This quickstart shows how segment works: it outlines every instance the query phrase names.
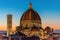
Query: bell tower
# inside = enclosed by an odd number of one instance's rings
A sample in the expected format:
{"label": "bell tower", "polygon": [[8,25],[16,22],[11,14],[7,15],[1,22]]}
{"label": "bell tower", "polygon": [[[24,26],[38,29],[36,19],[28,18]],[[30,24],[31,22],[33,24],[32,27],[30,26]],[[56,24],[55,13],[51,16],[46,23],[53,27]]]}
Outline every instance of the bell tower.
{"label": "bell tower", "polygon": [[13,15],[9,14],[7,16],[7,35],[10,35],[12,31],[12,16]]}

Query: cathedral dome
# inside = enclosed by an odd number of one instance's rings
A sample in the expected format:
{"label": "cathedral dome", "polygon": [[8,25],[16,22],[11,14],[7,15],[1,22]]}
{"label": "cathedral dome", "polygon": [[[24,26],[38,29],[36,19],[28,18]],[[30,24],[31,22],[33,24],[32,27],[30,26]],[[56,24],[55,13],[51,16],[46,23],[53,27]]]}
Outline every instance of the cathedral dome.
{"label": "cathedral dome", "polygon": [[[24,24],[28,23],[29,24],[32,22],[33,23],[37,23],[37,22],[41,24],[41,19],[37,12],[36,11],[32,9],[32,4],[30,2],[29,9],[25,12],[24,12],[21,18],[20,23],[21,25],[23,20],[25,22],[22,24],[26,23]],[[26,22],[26,21],[27,21],[28,22]],[[29,23],[29,22],[30,22],[30,23]]]}
{"label": "cathedral dome", "polygon": [[29,9],[25,12],[24,13],[22,16],[21,20],[41,20],[40,17],[37,12],[32,9]]}

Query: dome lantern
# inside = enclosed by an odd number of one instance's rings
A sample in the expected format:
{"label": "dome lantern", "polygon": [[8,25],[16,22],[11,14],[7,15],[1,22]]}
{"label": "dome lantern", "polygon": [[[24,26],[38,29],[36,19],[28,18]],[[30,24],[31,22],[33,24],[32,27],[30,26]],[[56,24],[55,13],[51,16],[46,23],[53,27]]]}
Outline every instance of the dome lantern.
{"label": "dome lantern", "polygon": [[31,9],[32,8],[32,4],[30,3],[29,5],[29,9]]}

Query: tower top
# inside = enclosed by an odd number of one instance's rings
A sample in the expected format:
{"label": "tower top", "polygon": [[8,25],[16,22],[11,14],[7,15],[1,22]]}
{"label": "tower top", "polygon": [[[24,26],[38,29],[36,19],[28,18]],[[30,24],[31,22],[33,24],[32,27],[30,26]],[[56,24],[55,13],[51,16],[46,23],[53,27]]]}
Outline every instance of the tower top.
{"label": "tower top", "polygon": [[32,5],[30,1],[29,8],[30,10],[32,7]]}
{"label": "tower top", "polygon": [[11,15],[11,16],[13,15],[9,12],[10,13],[7,15]]}

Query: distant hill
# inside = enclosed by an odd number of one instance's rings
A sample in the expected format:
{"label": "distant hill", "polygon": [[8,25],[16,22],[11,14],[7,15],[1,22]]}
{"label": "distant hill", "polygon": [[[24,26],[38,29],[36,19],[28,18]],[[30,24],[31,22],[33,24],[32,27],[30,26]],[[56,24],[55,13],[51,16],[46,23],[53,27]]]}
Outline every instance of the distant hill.
{"label": "distant hill", "polygon": [[53,33],[60,33],[60,30],[54,30]]}
{"label": "distant hill", "polygon": [[0,34],[2,34],[7,35],[7,31],[4,31],[0,30]]}

